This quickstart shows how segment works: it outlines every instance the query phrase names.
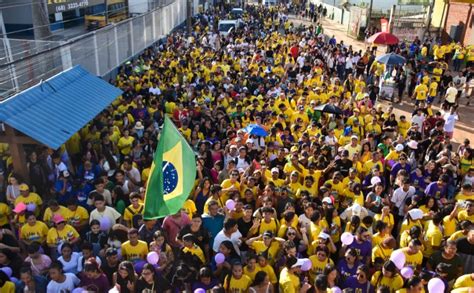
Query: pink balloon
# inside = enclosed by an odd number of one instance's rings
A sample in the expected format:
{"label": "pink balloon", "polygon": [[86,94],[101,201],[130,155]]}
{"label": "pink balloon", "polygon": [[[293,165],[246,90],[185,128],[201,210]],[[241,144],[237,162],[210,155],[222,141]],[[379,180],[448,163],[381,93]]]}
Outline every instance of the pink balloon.
{"label": "pink balloon", "polygon": [[234,209],[236,204],[234,200],[230,199],[226,201],[226,205],[227,209],[232,210]]}
{"label": "pink balloon", "polygon": [[390,259],[396,266],[400,271],[404,266],[406,261],[406,257],[402,250],[395,250],[397,251],[393,251],[390,257]]}
{"label": "pink balloon", "polygon": [[202,288],[198,288],[193,292],[196,293],[207,293],[205,292],[207,291]]}
{"label": "pink balloon", "polygon": [[305,257],[303,265],[301,266],[301,270],[304,271],[309,271],[312,267],[312,263],[310,259],[306,258]]}
{"label": "pink balloon", "polygon": [[349,232],[344,232],[341,236],[341,241],[343,244],[347,246],[348,245],[352,244],[352,243],[354,240],[354,236]]}
{"label": "pink balloon", "polygon": [[441,279],[437,278],[432,278],[428,283],[428,289],[429,293],[443,293],[445,289],[445,285],[443,281]]}
{"label": "pink balloon", "polygon": [[157,264],[159,260],[159,255],[154,251],[150,252],[149,252],[147,256],[147,262],[153,265]]}
{"label": "pink balloon", "polygon": [[214,259],[215,259],[216,264],[220,264],[224,263],[225,259],[225,258],[224,254],[220,253],[218,253],[216,254]]}
{"label": "pink balloon", "polygon": [[400,274],[401,272],[401,274],[404,278],[409,279],[414,275],[414,272],[412,268],[408,266],[409,267],[404,267],[402,268]]}

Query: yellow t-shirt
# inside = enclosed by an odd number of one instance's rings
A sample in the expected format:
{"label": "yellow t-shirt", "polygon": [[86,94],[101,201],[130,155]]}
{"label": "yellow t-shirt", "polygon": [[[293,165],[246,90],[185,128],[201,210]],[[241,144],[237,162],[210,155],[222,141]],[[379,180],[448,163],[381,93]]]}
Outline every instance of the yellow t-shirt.
{"label": "yellow t-shirt", "polygon": [[21,202],[25,204],[26,205],[33,203],[37,206],[36,212],[37,211],[39,211],[39,206],[42,205],[43,202],[41,198],[37,193],[32,192],[31,191],[27,197],[21,196],[17,197],[15,200],[15,206],[19,203]]}
{"label": "yellow t-shirt", "polygon": [[134,137],[130,136],[128,138],[122,137],[118,140],[118,142],[117,146],[122,154],[125,155],[129,155],[129,154],[131,151],[134,139]]}
{"label": "yellow t-shirt", "polygon": [[[223,286],[227,293],[228,292],[237,292],[242,293],[247,292],[252,282],[251,278],[245,275],[242,275],[240,279],[236,279],[236,278],[232,276],[226,276]],[[230,277],[230,281],[227,279]]]}
{"label": "yellow t-shirt", "polygon": [[8,205],[4,203],[0,203],[0,226],[4,226],[8,224],[9,222],[9,218],[8,218],[11,214],[11,210],[9,206]]}
{"label": "yellow t-shirt", "polygon": [[278,241],[272,241],[269,248],[265,245],[263,241],[261,241],[257,240],[252,243],[251,248],[254,250],[257,255],[263,253],[267,250],[267,259],[270,264],[273,264],[278,253],[280,249],[280,245]]}
{"label": "yellow t-shirt", "polygon": [[6,281],[2,287],[0,287],[0,292],[3,293],[15,293],[15,285],[14,283],[10,281]]}
{"label": "yellow t-shirt", "polygon": [[255,276],[259,271],[259,267],[260,266],[256,265],[255,269],[252,271],[251,272],[246,265],[243,269],[244,275],[247,275],[252,281],[253,282],[255,278]]}
{"label": "yellow t-shirt", "polygon": [[405,265],[406,266],[411,266],[415,268],[422,265],[423,257],[423,255],[421,251],[419,251],[415,254],[411,255],[407,253],[408,249],[406,248],[401,248],[402,251],[405,255],[406,260]]}
{"label": "yellow t-shirt", "polygon": [[[235,187],[235,191],[238,192],[239,192],[240,188],[240,183],[237,181],[233,183],[232,182],[230,179],[225,179],[221,184],[222,189],[226,189],[231,187],[232,185]],[[229,195],[228,192],[224,192],[223,190],[221,197],[221,199],[224,203],[225,202],[229,199]]]}
{"label": "yellow t-shirt", "polygon": [[280,274],[279,284],[280,292],[290,293],[294,293],[299,292],[300,285],[300,281],[298,277],[288,271],[288,268],[284,267],[286,268],[283,268]]}
{"label": "yellow t-shirt", "polygon": [[429,95],[432,97],[436,97],[437,93],[438,85],[438,83],[434,81],[430,83],[429,88]]}
{"label": "yellow t-shirt", "polygon": [[63,206],[60,205],[58,210],[54,212],[48,207],[45,211],[43,218],[43,222],[47,223],[50,226],[52,226],[53,222],[52,224],[51,220],[54,215],[60,215],[66,219],[66,218],[68,214],[68,209]]}
{"label": "yellow t-shirt", "polygon": [[390,288],[391,292],[393,292],[402,288],[404,283],[403,278],[399,275],[395,275],[394,277],[390,278],[383,276],[381,271],[376,271],[378,272],[375,272],[371,279],[371,284],[376,288],[380,286],[385,286],[389,288]]}
{"label": "yellow t-shirt", "polygon": [[266,266],[262,267],[258,264],[256,266],[256,271],[264,271],[267,275],[268,276],[270,281],[272,284],[276,284],[278,282],[274,269],[268,263]]}
{"label": "yellow t-shirt", "polygon": [[449,237],[454,233],[455,233],[457,229],[456,228],[457,223],[456,218],[450,219],[450,216],[448,215],[443,218],[443,233],[445,237]]}
{"label": "yellow t-shirt", "polygon": [[385,261],[389,260],[391,254],[393,250],[394,249],[388,248],[383,248],[381,244],[380,244],[372,248],[372,261],[374,262],[377,257],[379,257],[383,259]]}
{"label": "yellow t-shirt", "polygon": [[426,100],[428,92],[428,87],[424,84],[419,84],[415,89],[416,96],[416,100]]}
{"label": "yellow t-shirt", "polygon": [[204,254],[202,250],[199,246],[195,245],[193,246],[195,247],[187,248],[189,247],[184,247],[182,251],[185,253],[190,253],[197,256],[202,262],[203,264],[207,262],[206,261]]}
{"label": "yellow t-shirt", "polygon": [[79,237],[80,237],[78,233],[75,228],[67,224],[66,224],[64,228],[60,231],[55,228],[55,227],[50,228],[47,234],[47,244],[50,245],[58,245],[62,242],[70,242]]}
{"label": "yellow t-shirt", "polygon": [[271,231],[275,236],[279,228],[279,224],[277,220],[273,218],[271,218],[271,220],[268,224],[263,218],[261,221],[258,232],[261,234],[262,234],[266,231]]}
{"label": "yellow t-shirt", "polygon": [[[389,215],[383,218],[383,222],[387,224],[389,227],[393,227],[394,225],[394,217],[390,212]],[[382,220],[382,215],[380,214],[375,214],[374,216],[374,220],[377,221]]]}
{"label": "yellow t-shirt", "polygon": [[458,220],[461,221],[467,220],[471,222],[472,223],[474,223],[474,214],[470,215],[468,215],[467,210],[463,210],[458,213]]}
{"label": "yellow t-shirt", "polygon": [[466,274],[457,278],[455,282],[453,287],[454,289],[458,288],[469,287],[467,288],[474,287],[474,281],[471,276],[471,274]]}
{"label": "yellow t-shirt", "polygon": [[36,242],[40,243],[44,243],[48,234],[48,229],[47,225],[43,222],[37,220],[35,224],[36,225],[31,226],[28,224],[26,224],[21,227],[20,234],[20,238],[28,243]]}
{"label": "yellow t-shirt", "polygon": [[310,261],[311,259],[312,265],[310,272],[310,278],[311,282],[309,283],[314,283],[314,281],[317,275],[322,273],[324,269],[327,264],[333,264],[333,261],[329,258],[323,261],[320,261],[317,256],[318,255],[313,255],[309,257]]}
{"label": "yellow t-shirt", "polygon": [[126,242],[122,244],[121,249],[122,256],[124,260],[132,261],[132,262],[136,260],[144,260],[146,257],[149,251],[148,250],[148,246],[146,242],[139,240],[138,239],[138,243],[134,246],[131,245],[130,241],[126,241]]}
{"label": "yellow t-shirt", "polygon": [[423,243],[425,247],[425,249],[423,253],[424,257],[430,257],[433,253],[433,247],[438,247],[440,246],[443,239],[443,235],[440,229],[436,226],[430,221],[428,225],[428,228],[425,234],[424,240]]}
{"label": "yellow t-shirt", "polygon": [[65,217],[66,221],[70,224],[72,225],[76,225],[80,223],[82,221],[83,223],[88,221],[89,219],[89,215],[87,211],[84,207],[80,206],[77,206],[76,210],[74,211],[67,209],[67,213]]}
{"label": "yellow t-shirt", "polygon": [[144,205],[140,203],[139,204],[137,208],[134,208],[132,204],[131,204],[125,209],[123,219],[128,222],[131,222],[134,215],[140,214],[144,214],[143,213],[144,208],[143,207]]}

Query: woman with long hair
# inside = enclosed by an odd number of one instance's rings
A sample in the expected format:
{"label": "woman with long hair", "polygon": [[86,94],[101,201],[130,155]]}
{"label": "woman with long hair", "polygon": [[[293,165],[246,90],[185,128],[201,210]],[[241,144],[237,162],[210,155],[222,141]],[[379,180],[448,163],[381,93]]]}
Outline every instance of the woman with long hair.
{"label": "woman with long hair", "polygon": [[357,292],[366,293],[370,293],[374,292],[374,288],[369,281],[369,267],[366,265],[360,265],[357,269],[356,274],[347,278],[344,282],[341,287],[341,289],[351,288],[351,289],[356,291]]}
{"label": "woman with long hair", "polygon": [[84,270],[80,277],[81,281],[79,286],[89,291],[100,293],[106,293],[110,289],[110,285],[106,275],[102,271],[99,266],[99,265],[94,257],[90,257],[85,263],[84,266]]}
{"label": "woman with long hair", "polygon": [[164,293],[171,293],[171,286],[169,282],[160,275],[156,273],[156,271],[152,264],[146,263],[143,267],[140,277],[136,284],[136,292],[144,292],[159,293],[157,292]]}
{"label": "woman with long hair", "polygon": [[117,289],[121,293],[134,292],[136,284],[138,277],[134,269],[133,263],[128,261],[124,261],[119,264],[118,269],[113,275],[113,284]]}
{"label": "woman with long hair", "polygon": [[249,293],[272,293],[273,291],[273,287],[266,272],[262,271],[259,271],[255,276],[254,280],[251,287],[249,289]]}
{"label": "woman with long hair", "polygon": [[193,199],[196,205],[197,213],[197,214],[201,214],[200,215],[204,213],[204,206],[210,194],[210,188],[212,184],[211,180],[209,178],[205,177],[205,178],[201,180],[200,184],[196,187],[194,194],[194,199]]}
{"label": "woman with long hair", "polygon": [[153,241],[149,245],[149,250],[157,252],[159,255],[159,266],[158,270],[162,272],[168,272],[172,265],[175,259],[173,252],[171,247],[166,240],[165,234],[160,229],[153,234]]}
{"label": "woman with long hair", "polygon": [[358,254],[357,250],[353,248],[349,248],[345,253],[344,258],[340,259],[337,265],[337,268],[341,276],[342,280],[343,281],[344,281],[351,276],[355,275],[360,264],[361,264],[358,258]]}

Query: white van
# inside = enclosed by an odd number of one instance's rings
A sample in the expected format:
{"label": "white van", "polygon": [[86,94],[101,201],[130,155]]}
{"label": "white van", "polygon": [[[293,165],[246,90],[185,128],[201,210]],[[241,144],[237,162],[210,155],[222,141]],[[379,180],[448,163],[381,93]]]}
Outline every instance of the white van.
{"label": "white van", "polygon": [[232,31],[240,27],[242,24],[241,20],[220,20],[218,24],[218,28],[219,34],[225,37],[226,36]]}

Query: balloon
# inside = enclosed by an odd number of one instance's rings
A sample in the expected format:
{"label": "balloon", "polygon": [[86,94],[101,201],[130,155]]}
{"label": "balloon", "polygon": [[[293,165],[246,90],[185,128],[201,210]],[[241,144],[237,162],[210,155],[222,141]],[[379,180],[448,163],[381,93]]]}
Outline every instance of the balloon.
{"label": "balloon", "polygon": [[301,266],[301,270],[304,271],[309,271],[312,267],[312,263],[310,259],[306,258],[305,257],[303,265]]}
{"label": "balloon", "polygon": [[15,284],[20,282],[17,278],[13,277],[11,277],[10,280],[11,282],[15,283]]}
{"label": "balloon", "polygon": [[110,229],[112,225],[110,218],[106,216],[105,216],[100,219],[100,230],[105,231],[111,230]]}
{"label": "balloon", "polygon": [[27,211],[34,212],[36,209],[36,204],[34,203],[29,203],[28,205],[27,203],[26,209]]}
{"label": "balloon", "polygon": [[202,288],[198,288],[193,292],[196,293],[204,293],[207,291]]}
{"label": "balloon", "polygon": [[143,260],[139,260],[134,263],[134,268],[137,273],[137,274],[141,274],[142,271],[144,266],[147,262]]}
{"label": "balloon", "polygon": [[9,278],[12,276],[12,269],[9,267],[4,267],[0,268],[0,270],[4,272]]}
{"label": "balloon", "polygon": [[225,206],[226,204],[227,209],[232,210],[234,209],[236,204],[234,200],[230,199],[228,201],[227,199]]}
{"label": "balloon", "polygon": [[397,250],[391,253],[390,259],[396,266],[400,271],[404,266],[406,261],[406,257],[402,250]]}
{"label": "balloon", "polygon": [[343,244],[347,246],[348,245],[352,244],[352,243],[354,240],[354,236],[349,232],[344,232],[341,236],[341,241]]}
{"label": "balloon", "polygon": [[342,293],[342,290],[338,287],[336,286],[331,288],[332,293]]}
{"label": "balloon", "polygon": [[428,283],[428,289],[429,293],[443,293],[445,289],[445,285],[443,281],[441,279],[437,278],[432,278]]}
{"label": "balloon", "polygon": [[221,264],[225,261],[225,257],[224,254],[220,253],[218,253],[216,254],[214,259],[215,259],[216,264]]}
{"label": "balloon", "polygon": [[407,279],[410,279],[414,274],[414,272],[412,268],[408,266],[407,267],[403,267],[400,272],[403,277]]}
{"label": "balloon", "polygon": [[159,255],[154,251],[150,252],[149,252],[147,256],[147,262],[153,265],[157,264],[159,260]]}

